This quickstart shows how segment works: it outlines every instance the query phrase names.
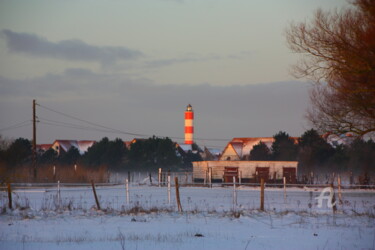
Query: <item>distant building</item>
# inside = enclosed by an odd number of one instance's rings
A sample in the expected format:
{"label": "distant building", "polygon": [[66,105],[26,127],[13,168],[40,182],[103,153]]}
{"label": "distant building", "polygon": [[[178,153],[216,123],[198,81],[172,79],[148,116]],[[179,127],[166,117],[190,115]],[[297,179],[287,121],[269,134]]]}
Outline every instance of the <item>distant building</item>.
{"label": "distant building", "polygon": [[[270,150],[273,142],[274,142],[274,138],[272,137],[249,137],[247,138],[234,138],[228,143],[219,159],[221,161],[225,161],[232,160],[236,161],[241,160],[248,160],[250,155],[250,151],[252,150],[254,146],[262,142],[263,142]],[[290,137],[296,142],[294,143],[298,143],[298,138],[296,137]]]}
{"label": "distant building", "polygon": [[330,133],[327,133],[321,136],[326,140],[327,144],[328,143],[334,147],[341,145],[350,145],[355,139],[355,138],[351,133],[341,134],[343,135],[338,135]]}
{"label": "distant building", "polygon": [[80,154],[83,155],[95,142],[96,141],[86,140],[81,141],[73,140],[57,140],[52,144],[51,148],[55,150],[57,153],[59,155],[63,153],[65,153],[69,151],[71,147],[73,147],[77,148]]}
{"label": "distant building", "polygon": [[37,154],[41,155],[45,153],[47,151],[52,147],[52,144],[40,144],[36,146],[36,148]]}

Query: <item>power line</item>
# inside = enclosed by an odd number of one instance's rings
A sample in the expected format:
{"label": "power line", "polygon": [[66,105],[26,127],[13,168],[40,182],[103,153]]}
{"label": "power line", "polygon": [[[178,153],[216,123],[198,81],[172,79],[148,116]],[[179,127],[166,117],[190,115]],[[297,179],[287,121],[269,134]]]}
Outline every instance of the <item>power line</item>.
{"label": "power line", "polygon": [[39,104],[37,104],[41,107],[55,113],[62,115],[66,117],[80,121],[97,127],[103,128],[107,130],[113,131],[120,134],[125,134],[135,136],[145,137],[149,135],[134,133],[128,132],[115,129],[105,126],[95,123],[70,115],[66,114],[62,112],[49,108]]}
{"label": "power line", "polygon": [[[154,136],[161,137],[167,137],[171,139],[178,140],[184,140],[184,137],[166,136],[155,135],[145,134],[134,133],[111,128],[107,126],[105,126],[89,121],[79,118],[51,108],[45,106],[40,104],[36,104],[40,107],[50,111],[69,118],[75,120],[89,124],[95,127],[80,126],[82,125],[80,125],[63,122],[49,120],[47,119],[42,119],[45,120],[44,124],[53,126],[54,125],[64,127],[79,129],[88,129],[97,131],[101,132],[105,132],[118,134],[122,134],[140,137],[150,137]],[[217,142],[221,141],[226,142],[230,141],[230,139],[216,138],[210,139],[212,138],[195,138],[195,141],[217,141]],[[94,128],[98,127],[103,129]]]}
{"label": "power line", "polygon": [[1,133],[3,131],[15,129],[27,126],[31,124],[32,124],[31,120],[26,120],[26,121],[15,124],[7,127],[3,128],[0,129]]}

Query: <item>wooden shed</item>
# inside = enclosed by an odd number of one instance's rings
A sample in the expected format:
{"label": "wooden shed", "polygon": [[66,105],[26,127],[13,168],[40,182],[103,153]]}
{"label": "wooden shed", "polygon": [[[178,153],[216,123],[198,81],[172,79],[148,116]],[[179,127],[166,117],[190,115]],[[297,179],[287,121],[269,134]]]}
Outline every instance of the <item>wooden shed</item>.
{"label": "wooden shed", "polygon": [[212,182],[222,182],[226,183],[233,182],[233,177],[235,177],[236,181],[240,181],[243,183],[258,183],[262,177],[266,182],[281,183],[284,177],[286,177],[287,183],[296,183],[297,169],[298,161],[201,161],[199,162],[193,162],[193,177],[195,182],[210,182],[210,177]]}

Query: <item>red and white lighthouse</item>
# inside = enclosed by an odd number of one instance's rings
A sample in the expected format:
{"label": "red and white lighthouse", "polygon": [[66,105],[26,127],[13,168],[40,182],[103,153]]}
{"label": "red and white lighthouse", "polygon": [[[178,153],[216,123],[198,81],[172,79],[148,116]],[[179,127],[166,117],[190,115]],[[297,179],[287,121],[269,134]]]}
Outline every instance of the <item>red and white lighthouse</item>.
{"label": "red and white lighthouse", "polygon": [[191,105],[189,104],[186,109],[185,112],[185,144],[189,144],[189,145],[193,144],[193,140],[194,128],[193,123],[194,117],[194,113]]}

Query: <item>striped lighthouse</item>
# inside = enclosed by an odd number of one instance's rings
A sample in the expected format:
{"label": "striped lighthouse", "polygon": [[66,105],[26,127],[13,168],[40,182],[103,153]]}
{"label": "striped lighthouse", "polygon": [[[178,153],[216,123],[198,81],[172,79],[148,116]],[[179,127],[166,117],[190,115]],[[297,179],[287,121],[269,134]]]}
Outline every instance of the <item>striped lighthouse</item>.
{"label": "striped lighthouse", "polygon": [[194,113],[191,105],[189,104],[186,109],[185,112],[185,144],[189,144],[189,145],[193,144],[193,138],[194,128],[193,123],[194,117]]}

